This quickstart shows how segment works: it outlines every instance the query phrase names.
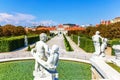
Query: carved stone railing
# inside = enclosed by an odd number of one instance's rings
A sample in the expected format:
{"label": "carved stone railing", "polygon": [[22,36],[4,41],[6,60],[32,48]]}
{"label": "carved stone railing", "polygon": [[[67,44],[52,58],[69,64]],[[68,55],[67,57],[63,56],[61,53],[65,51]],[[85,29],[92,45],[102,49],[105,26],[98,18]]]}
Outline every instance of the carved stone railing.
{"label": "carved stone railing", "polygon": [[120,80],[120,73],[119,73],[111,67],[102,59],[98,57],[93,57],[90,59],[92,66],[91,68],[92,72],[92,80]]}

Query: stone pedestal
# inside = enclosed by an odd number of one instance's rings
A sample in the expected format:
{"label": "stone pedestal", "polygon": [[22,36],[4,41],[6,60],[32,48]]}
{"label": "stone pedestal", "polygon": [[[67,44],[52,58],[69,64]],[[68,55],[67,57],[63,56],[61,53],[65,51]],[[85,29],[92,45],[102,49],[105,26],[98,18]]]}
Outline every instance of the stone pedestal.
{"label": "stone pedestal", "polygon": [[58,73],[56,72],[52,72],[44,71],[44,72],[43,74],[40,70],[39,72],[33,71],[34,80],[58,80]]}

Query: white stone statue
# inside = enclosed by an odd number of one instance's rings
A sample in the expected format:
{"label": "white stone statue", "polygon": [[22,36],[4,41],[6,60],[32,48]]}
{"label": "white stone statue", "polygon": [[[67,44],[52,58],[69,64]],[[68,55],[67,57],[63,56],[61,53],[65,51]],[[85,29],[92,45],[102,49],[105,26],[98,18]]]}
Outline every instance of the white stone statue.
{"label": "white stone statue", "polygon": [[28,46],[28,40],[26,34],[24,37],[24,45],[27,46]]}
{"label": "white stone statue", "polygon": [[57,45],[53,45],[50,53],[50,56],[48,57],[47,64],[48,65],[51,67],[55,67],[56,68],[58,63],[59,57],[59,52],[58,54],[59,48]]}
{"label": "white stone statue", "polygon": [[93,42],[94,44],[95,50],[94,54],[97,55],[101,54],[100,53],[100,39],[104,39],[99,35],[101,33],[98,31],[95,32],[97,33],[93,36],[92,37]]}
{"label": "white stone statue", "polygon": [[103,38],[103,39],[100,49],[101,50],[100,55],[101,57],[105,57],[105,49],[107,49],[107,42],[108,42],[107,38]]}
{"label": "white stone statue", "polygon": [[53,45],[51,50],[49,50],[48,46],[45,42],[47,38],[47,35],[43,33],[41,34],[40,35],[40,41],[37,42],[35,48],[31,50],[31,54],[34,56],[35,60],[35,69],[33,73],[34,77],[34,80],[58,80],[58,74],[56,70],[57,65],[59,57],[59,56],[58,52],[59,48],[57,45]]}
{"label": "white stone statue", "polygon": [[[49,48],[47,44],[45,43],[47,39],[47,35],[45,33],[41,33],[40,36],[40,41],[36,42],[36,45],[34,49],[32,50],[34,50],[36,55],[42,60],[47,61],[47,57],[49,54]],[[35,71],[38,71],[36,72],[40,71],[41,68],[39,62],[35,60]],[[33,53],[33,52],[32,51],[32,53]]]}

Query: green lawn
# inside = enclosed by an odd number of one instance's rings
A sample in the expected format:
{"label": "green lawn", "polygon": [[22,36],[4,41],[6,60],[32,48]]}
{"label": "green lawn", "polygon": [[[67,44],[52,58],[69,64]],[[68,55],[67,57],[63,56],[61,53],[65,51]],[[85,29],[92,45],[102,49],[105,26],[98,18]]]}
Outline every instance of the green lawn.
{"label": "green lawn", "polygon": [[[0,80],[33,80],[33,75],[32,75],[34,68],[34,60],[28,60],[24,61],[16,61],[10,62],[0,63]],[[91,80],[91,71],[90,69],[91,65],[84,63],[75,62],[69,61],[60,61],[58,67],[57,71],[59,72],[59,80]]]}

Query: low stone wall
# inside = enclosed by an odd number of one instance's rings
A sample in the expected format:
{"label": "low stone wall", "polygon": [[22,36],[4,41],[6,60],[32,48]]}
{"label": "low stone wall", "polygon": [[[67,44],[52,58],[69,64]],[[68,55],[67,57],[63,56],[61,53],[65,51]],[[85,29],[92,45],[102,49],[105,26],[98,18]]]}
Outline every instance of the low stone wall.
{"label": "low stone wall", "polygon": [[97,57],[94,57],[90,59],[92,66],[91,71],[92,69],[92,80],[120,80],[120,73],[119,73],[111,67],[101,58]]}
{"label": "low stone wall", "polygon": [[[33,59],[34,61],[34,58],[32,57],[22,57],[20,58],[13,58],[5,59],[1,59],[0,62],[7,62],[14,61],[25,60],[29,60]],[[67,58],[61,57],[58,59],[63,60],[74,61],[78,62],[82,62],[90,64],[90,61],[86,60],[79,59],[71,58]]]}

